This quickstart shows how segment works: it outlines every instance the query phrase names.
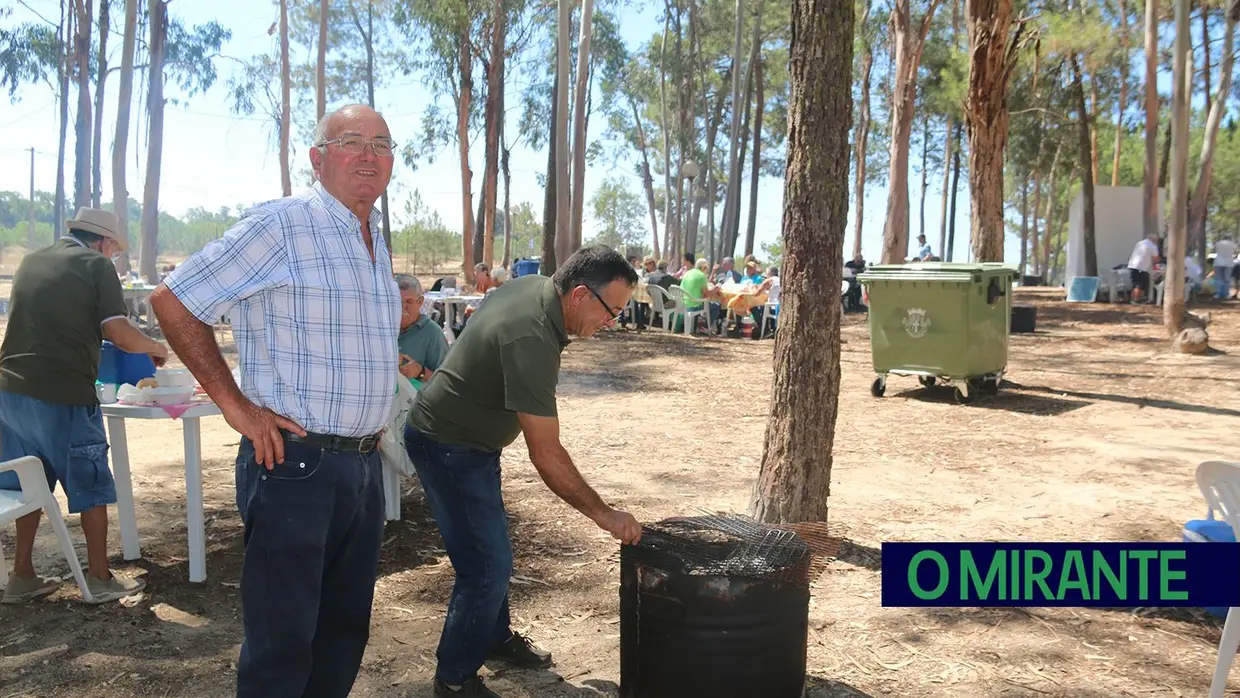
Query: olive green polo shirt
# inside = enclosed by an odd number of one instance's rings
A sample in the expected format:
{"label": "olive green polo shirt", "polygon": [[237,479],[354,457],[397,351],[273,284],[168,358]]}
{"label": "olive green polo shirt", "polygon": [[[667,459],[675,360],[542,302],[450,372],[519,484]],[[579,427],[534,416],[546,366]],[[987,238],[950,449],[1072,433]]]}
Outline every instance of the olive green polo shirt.
{"label": "olive green polo shirt", "polygon": [[73,405],[97,405],[95,387],[100,361],[103,322],[116,317],[126,317],[128,313],[120,281],[110,260],[71,237],[65,237],[48,247],[26,255],[15,273],[10,298],[8,323],[0,349],[0,391],[24,395],[48,402]]}
{"label": "olive green polo shirt", "polygon": [[520,433],[517,413],[546,417],[557,417],[556,394],[562,352],[568,341],[560,299],[550,278],[533,275],[512,280],[490,294],[473,316],[441,366],[420,393],[408,419],[411,426],[438,443],[465,446],[485,451],[498,451],[511,444]]}

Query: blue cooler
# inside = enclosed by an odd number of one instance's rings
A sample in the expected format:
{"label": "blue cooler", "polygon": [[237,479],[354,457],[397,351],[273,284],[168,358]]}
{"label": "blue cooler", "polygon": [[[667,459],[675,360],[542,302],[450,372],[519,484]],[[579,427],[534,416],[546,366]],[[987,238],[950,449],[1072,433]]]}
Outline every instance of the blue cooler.
{"label": "blue cooler", "polygon": [[117,385],[128,384],[135,385],[144,378],[153,377],[156,373],[156,368],[149,355],[142,353],[130,353],[120,349],[110,342],[103,341],[101,348],[98,382],[105,384],[113,384]]}
{"label": "blue cooler", "polygon": [[[1184,542],[1236,542],[1234,532],[1227,522],[1210,518],[1203,520],[1190,520],[1184,525],[1182,537]],[[1225,607],[1208,607],[1203,609],[1210,614],[1219,618],[1225,618],[1229,609]],[[1212,515],[1211,511],[1208,516]]]}
{"label": "blue cooler", "polygon": [[512,277],[517,278],[522,276],[538,274],[541,262],[537,259],[524,259],[516,261],[512,265]]}

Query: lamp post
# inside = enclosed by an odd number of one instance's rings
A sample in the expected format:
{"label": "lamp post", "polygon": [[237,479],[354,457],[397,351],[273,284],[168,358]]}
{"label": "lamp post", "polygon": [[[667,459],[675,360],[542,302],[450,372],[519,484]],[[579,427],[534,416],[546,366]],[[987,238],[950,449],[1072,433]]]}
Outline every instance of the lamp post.
{"label": "lamp post", "polygon": [[[700,168],[698,164],[692,160],[688,160],[681,165],[680,172],[681,177],[688,180],[688,194],[687,201],[682,212],[682,218],[681,231],[684,236],[686,247],[689,241],[688,234],[688,228],[690,220],[690,215],[689,213],[692,209],[695,198],[694,181],[700,172]],[[696,256],[696,250],[685,250],[694,252]]]}

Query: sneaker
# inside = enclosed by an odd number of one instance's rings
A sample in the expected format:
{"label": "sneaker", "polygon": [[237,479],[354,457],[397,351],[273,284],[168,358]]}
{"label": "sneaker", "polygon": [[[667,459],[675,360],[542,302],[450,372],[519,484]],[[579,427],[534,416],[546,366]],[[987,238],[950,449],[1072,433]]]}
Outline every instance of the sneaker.
{"label": "sneaker", "polygon": [[487,659],[502,660],[524,669],[544,669],[552,666],[552,659],[551,654],[537,647],[527,638],[518,633],[514,632],[508,641],[495,648],[488,654]]}
{"label": "sneaker", "polygon": [[119,577],[113,574],[109,580],[103,581],[87,574],[87,587],[92,597],[91,604],[100,604],[118,600],[132,595],[142,590],[146,583],[144,579],[132,579],[125,577]]}
{"label": "sneaker", "polygon": [[7,584],[0,602],[4,604],[20,604],[47,596],[55,592],[61,585],[63,581],[58,578],[47,578],[37,576],[33,578],[21,578],[14,573],[10,573]]}
{"label": "sneaker", "polygon": [[487,688],[478,676],[465,681],[460,687],[450,687],[438,678],[434,679],[434,698],[501,698],[498,694]]}

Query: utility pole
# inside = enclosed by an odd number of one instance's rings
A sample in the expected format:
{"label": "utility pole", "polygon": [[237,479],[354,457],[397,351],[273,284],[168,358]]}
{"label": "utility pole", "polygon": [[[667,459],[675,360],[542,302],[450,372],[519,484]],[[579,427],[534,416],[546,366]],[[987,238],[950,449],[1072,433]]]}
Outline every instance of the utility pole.
{"label": "utility pole", "polygon": [[35,248],[36,243],[35,236],[35,176],[34,172],[35,156],[35,148],[31,146],[30,151],[31,158],[30,165],[30,189],[28,238],[27,249],[31,251]]}

